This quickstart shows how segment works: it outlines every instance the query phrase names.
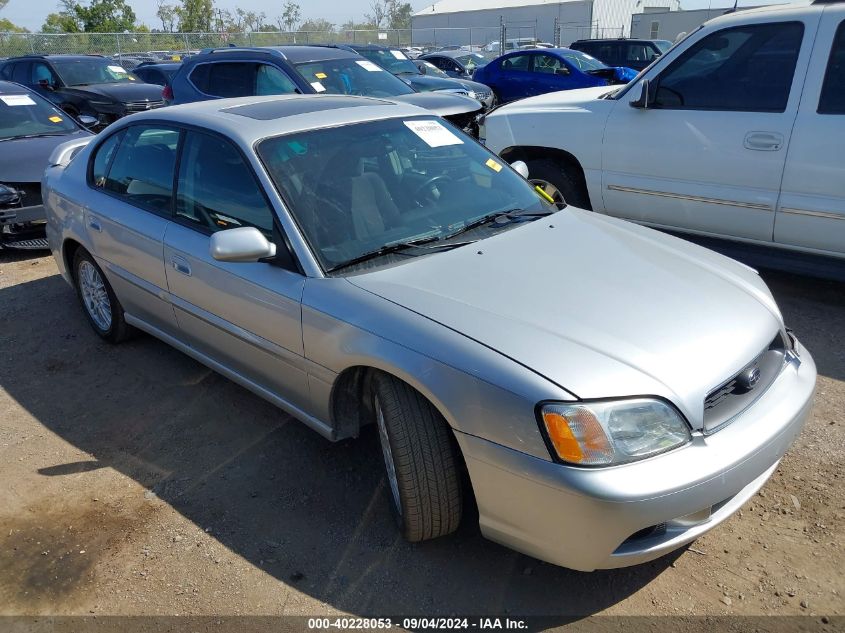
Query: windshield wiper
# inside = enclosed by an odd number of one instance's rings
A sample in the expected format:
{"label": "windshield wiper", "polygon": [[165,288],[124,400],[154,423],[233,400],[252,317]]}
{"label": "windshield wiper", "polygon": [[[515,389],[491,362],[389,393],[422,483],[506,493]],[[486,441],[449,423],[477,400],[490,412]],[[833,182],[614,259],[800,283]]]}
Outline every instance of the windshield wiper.
{"label": "windshield wiper", "polygon": [[461,234],[483,225],[497,220],[501,218],[505,220],[503,224],[523,218],[533,218],[546,216],[556,212],[558,210],[546,210],[529,212],[518,208],[503,210],[491,213],[483,216],[466,224],[460,228],[445,236],[443,239],[447,240]]}
{"label": "windshield wiper", "polygon": [[418,238],[385,244],[378,248],[364,253],[342,263],[327,269],[327,272],[332,272],[369,260],[389,254],[415,247],[424,244],[438,240],[437,235],[425,234],[427,235]]}
{"label": "windshield wiper", "polygon": [[29,134],[7,137],[0,139],[0,141],[4,141],[24,139],[39,138],[48,137],[65,136],[67,133],[32,133],[34,134]]}

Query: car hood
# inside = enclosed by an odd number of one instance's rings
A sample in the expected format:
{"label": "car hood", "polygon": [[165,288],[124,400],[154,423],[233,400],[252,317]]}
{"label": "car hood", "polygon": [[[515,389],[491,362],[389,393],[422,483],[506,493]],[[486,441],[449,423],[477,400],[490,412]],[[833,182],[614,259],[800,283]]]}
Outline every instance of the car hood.
{"label": "car hood", "polygon": [[144,83],[115,82],[114,83],[91,84],[83,86],[73,86],[66,89],[67,91],[89,96],[93,94],[103,96],[122,103],[142,101],[162,101],[162,95],[161,86]]}
{"label": "car hood", "polygon": [[769,344],[782,326],[780,313],[763,281],[750,268],[688,242],[630,223],[587,212],[569,209],[462,248],[411,260],[407,263],[347,278],[352,284],[437,322],[503,354],[582,399],[656,394],[676,403],[695,428],[701,428],[705,395],[749,363]]}
{"label": "car hood", "polygon": [[389,97],[394,101],[412,104],[424,108],[444,117],[467,113],[481,110],[482,106],[479,102],[466,96],[441,92],[423,92]]}
{"label": "car hood", "polygon": [[92,134],[83,130],[78,130],[65,135],[0,141],[0,183],[40,182],[49,162],[49,158],[55,148],[62,144]]}
{"label": "car hood", "polygon": [[601,96],[613,91],[617,88],[605,85],[547,93],[518,100],[495,109],[489,116],[525,111],[572,109],[591,109],[598,103],[607,103],[610,107],[614,102],[610,100],[599,100]]}
{"label": "car hood", "polygon": [[401,79],[419,91],[456,90],[462,90],[464,89],[460,82],[455,80],[437,77],[431,77],[424,75],[396,75]]}

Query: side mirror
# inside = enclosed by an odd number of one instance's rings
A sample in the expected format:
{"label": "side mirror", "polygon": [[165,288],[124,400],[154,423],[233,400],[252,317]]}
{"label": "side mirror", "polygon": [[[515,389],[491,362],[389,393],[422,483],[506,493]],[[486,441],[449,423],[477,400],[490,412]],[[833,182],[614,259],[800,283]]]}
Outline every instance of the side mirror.
{"label": "side mirror", "polygon": [[629,102],[629,105],[634,108],[643,109],[649,109],[649,85],[650,83],[648,79],[644,79],[641,83],[641,92],[638,98]]}
{"label": "side mirror", "polygon": [[98,119],[95,117],[87,115],[80,115],[77,119],[83,126],[90,127],[98,123]]}
{"label": "side mirror", "polygon": [[554,74],[561,76],[566,76],[570,74],[569,69],[565,67],[562,67],[555,69]]}
{"label": "side mirror", "polygon": [[511,168],[513,169],[524,178],[528,180],[529,174],[529,170],[527,164],[521,160],[517,160],[510,164]]}
{"label": "side mirror", "polygon": [[54,90],[54,88],[50,81],[46,79],[41,79],[38,81],[38,85],[42,88],[49,90]]}
{"label": "side mirror", "polygon": [[268,241],[264,235],[256,227],[240,227],[213,233],[210,240],[210,254],[215,260],[227,262],[256,262],[262,259],[276,256],[276,245]]}

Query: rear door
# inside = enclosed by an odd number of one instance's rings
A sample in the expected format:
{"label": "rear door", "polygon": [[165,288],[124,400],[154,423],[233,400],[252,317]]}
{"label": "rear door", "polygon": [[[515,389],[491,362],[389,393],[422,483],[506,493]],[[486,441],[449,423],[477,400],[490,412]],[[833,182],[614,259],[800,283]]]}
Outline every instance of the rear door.
{"label": "rear door", "polygon": [[171,225],[172,187],[180,134],[176,129],[163,124],[134,125],[109,137],[96,149],[89,167],[89,183],[92,193],[84,210],[85,226],[94,248],[93,254],[109,279],[126,312],[167,333],[175,333],[175,317],[167,296],[167,284],[162,256],[165,231]]}
{"label": "rear door", "polygon": [[775,222],[774,241],[781,244],[823,251],[845,257],[845,30],[845,6],[831,5],[825,9],[824,18],[819,29],[787,158],[778,210]]}
{"label": "rear door", "polygon": [[640,84],[635,85],[616,104],[609,117],[603,141],[603,203],[608,214],[662,226],[708,234],[772,242],[775,212],[786,156],[818,20],[818,13],[777,21],[757,19],[743,25],[722,28],[702,36],[673,59],[650,73],[652,101],[647,109],[629,106],[640,94]]}
{"label": "rear door", "polygon": [[254,226],[276,243],[278,252],[287,251],[272,210],[249,164],[238,149],[228,139],[208,133],[190,130],[186,135],[179,168],[174,223],[167,233],[164,251],[168,280],[182,340],[208,357],[251,382],[301,408],[308,407],[308,391],[301,328],[301,298],[306,278],[292,266],[286,267],[265,262],[243,263],[220,262],[211,257],[209,250],[211,233],[243,226]]}

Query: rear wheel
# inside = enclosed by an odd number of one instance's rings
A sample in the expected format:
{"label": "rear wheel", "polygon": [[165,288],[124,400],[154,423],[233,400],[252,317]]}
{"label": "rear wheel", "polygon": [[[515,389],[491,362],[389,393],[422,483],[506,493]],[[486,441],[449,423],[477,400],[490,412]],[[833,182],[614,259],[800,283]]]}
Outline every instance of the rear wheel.
{"label": "rear wheel", "polygon": [[92,327],[100,337],[113,343],[118,343],[130,337],[135,330],[126,323],[122,306],[115,295],[105,276],[90,254],[81,247],[75,252],[73,270],[77,293],[85,314]]}
{"label": "rear wheel", "polygon": [[404,537],[413,542],[431,539],[451,533],[458,528],[462,514],[461,478],[456,444],[446,421],[422,395],[404,382],[386,374],[379,373],[374,377],[372,385],[372,403],[380,440],[394,516]]}
{"label": "rear wheel", "polygon": [[526,161],[529,173],[529,182],[539,187],[552,198],[560,208],[565,204],[571,204],[580,208],[587,209],[591,208],[588,195],[580,179],[571,168],[549,159],[535,159]]}

